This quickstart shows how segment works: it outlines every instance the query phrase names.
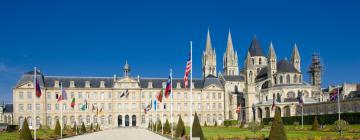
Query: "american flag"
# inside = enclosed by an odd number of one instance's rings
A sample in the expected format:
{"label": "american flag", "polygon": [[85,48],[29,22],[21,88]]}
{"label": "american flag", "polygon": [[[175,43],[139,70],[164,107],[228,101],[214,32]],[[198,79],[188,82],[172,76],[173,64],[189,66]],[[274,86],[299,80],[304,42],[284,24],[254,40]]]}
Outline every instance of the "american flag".
{"label": "american flag", "polygon": [[191,71],[191,64],[192,60],[191,59],[191,55],[189,55],[188,61],[187,61],[185,73],[184,78],[184,82],[186,88],[188,85],[188,78]]}

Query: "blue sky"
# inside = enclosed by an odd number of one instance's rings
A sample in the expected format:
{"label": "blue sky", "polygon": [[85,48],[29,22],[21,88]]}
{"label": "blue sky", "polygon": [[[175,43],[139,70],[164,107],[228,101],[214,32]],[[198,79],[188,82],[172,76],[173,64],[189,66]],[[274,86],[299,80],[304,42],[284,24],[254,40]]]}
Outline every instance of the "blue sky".
{"label": "blue sky", "polygon": [[[194,77],[201,77],[201,54],[205,47],[206,30],[210,28],[213,46],[216,50],[218,71],[222,69],[222,57],[226,48],[227,34],[230,27],[232,34],[234,46],[238,53],[240,66],[244,66],[244,59],[252,37],[256,35],[260,41],[265,53],[267,53],[269,41],[273,41],[278,59],[290,58],[292,48],[294,43],[298,44],[302,59],[302,71],[307,71],[311,58],[311,54],[315,52],[320,53],[324,65],[323,86],[345,82],[360,83],[359,76],[360,59],[358,55],[360,50],[360,27],[360,4],[357,0],[331,1],[322,2],[313,0],[291,1],[282,1],[254,0],[250,1],[232,0],[179,0],[165,1],[152,0],[112,1],[104,0],[98,1],[88,0],[84,1],[64,0],[29,1],[3,0],[0,4],[0,99],[12,103],[12,88],[23,73],[37,66],[47,75],[96,76],[122,75],[122,67],[127,59],[131,67],[133,76],[138,75],[148,77],[166,77],[170,68],[173,68],[175,77],[182,77],[188,52],[190,39],[194,44]],[[310,80],[305,72],[305,80]]]}

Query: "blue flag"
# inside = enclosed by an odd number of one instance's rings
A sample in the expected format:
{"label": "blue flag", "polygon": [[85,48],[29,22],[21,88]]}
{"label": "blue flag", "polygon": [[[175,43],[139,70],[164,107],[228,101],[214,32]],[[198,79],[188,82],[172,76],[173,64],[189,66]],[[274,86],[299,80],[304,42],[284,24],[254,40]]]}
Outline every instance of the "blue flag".
{"label": "blue flag", "polygon": [[157,109],[157,102],[158,101],[154,100],[154,106],[155,112]]}

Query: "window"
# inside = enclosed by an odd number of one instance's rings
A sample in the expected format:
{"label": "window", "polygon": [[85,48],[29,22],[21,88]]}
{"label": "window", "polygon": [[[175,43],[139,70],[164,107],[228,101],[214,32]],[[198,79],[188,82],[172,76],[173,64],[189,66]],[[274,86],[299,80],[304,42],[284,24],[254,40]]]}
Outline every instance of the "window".
{"label": "window", "polygon": [[201,110],[201,103],[198,103],[198,109]]}
{"label": "window", "polygon": [[180,99],[181,99],[181,93],[179,91],[178,94],[177,98]]}
{"label": "window", "polygon": [[125,103],[124,110],[128,110],[128,103]]}
{"label": "window", "polygon": [[222,98],[221,93],[218,93],[218,99],[221,99]]}
{"label": "window", "polygon": [[207,109],[210,110],[210,103],[205,104],[207,105]]}
{"label": "window", "polygon": [[102,92],[100,93],[101,99],[102,100],[106,99],[105,98],[104,92]]}
{"label": "window", "polygon": [[255,61],[252,57],[252,63],[254,66],[255,62]]}
{"label": "window", "polygon": [[294,76],[293,82],[296,83],[298,82],[298,78],[296,74]]}
{"label": "window", "polygon": [[82,92],[78,92],[78,98],[81,99],[82,99]]}
{"label": "window", "polygon": [[65,104],[63,104],[63,108],[61,109],[66,110],[67,110],[67,105]]}
{"label": "window", "polygon": [[47,110],[50,111],[51,109],[51,104],[47,104]]}
{"label": "window", "polygon": [[188,104],[186,103],[184,103],[184,108],[187,109],[188,107],[187,108]]}
{"label": "window", "polygon": [[22,111],[24,110],[24,105],[23,104],[19,104],[19,110]]}
{"label": "window", "polygon": [[280,84],[283,84],[283,78],[284,77],[280,76]]}
{"label": "window", "polygon": [[201,100],[201,93],[199,91],[198,96],[198,100]]}
{"label": "window", "polygon": [[179,112],[181,108],[181,104],[179,103],[176,105],[178,106],[177,109]]}
{"label": "window", "polygon": [[132,103],[132,110],[135,110],[136,108],[136,104],[134,103]]}
{"label": "window", "polygon": [[47,99],[51,99],[51,93],[50,92],[45,94],[47,94]]}
{"label": "window", "polygon": [[212,98],[215,99],[216,99],[216,93],[212,93]]}
{"label": "window", "polygon": [[135,99],[136,97],[136,96],[135,92],[132,92],[132,99]]}
{"label": "window", "polygon": [[142,115],[141,118],[141,123],[144,124],[145,124],[145,115]]}
{"label": "window", "polygon": [[32,104],[28,104],[27,106],[27,110],[32,111]]}
{"label": "window", "polygon": [[187,93],[188,92],[184,92],[184,99],[187,99],[188,98]]}
{"label": "window", "polygon": [[122,104],[120,103],[118,103],[118,110],[122,110]]}
{"label": "window", "polygon": [[108,94],[108,99],[111,99],[112,97],[112,93],[110,91]]}
{"label": "window", "polygon": [[59,104],[57,102],[55,105],[55,110],[59,110]]}
{"label": "window", "polygon": [[222,108],[222,104],[220,103],[218,103],[218,107],[220,111]]}
{"label": "window", "polygon": [[24,93],[23,92],[19,92],[19,99],[24,99]]}
{"label": "window", "polygon": [[71,98],[72,98],[76,97],[74,96],[74,92],[71,92]]}
{"label": "window", "polygon": [[149,92],[148,95],[148,99],[151,99],[152,95],[151,94],[153,93]]}
{"label": "window", "polygon": [[286,81],[289,85],[290,81],[290,75],[287,75],[286,77]]}
{"label": "window", "polygon": [[260,57],[259,59],[259,65],[263,64],[262,63],[262,59]]}
{"label": "window", "polygon": [[143,100],[145,97],[145,92],[142,92],[141,97]]}
{"label": "window", "polygon": [[31,92],[27,92],[27,97],[28,99],[32,99],[32,93]]}
{"label": "window", "polygon": [[111,111],[112,109],[112,103],[108,103],[108,110]]}
{"label": "window", "polygon": [[210,97],[209,93],[206,93],[206,99],[209,99]]}
{"label": "window", "polygon": [[86,123],[89,124],[90,124],[90,116],[88,114],[86,117]]}
{"label": "window", "polygon": [[212,109],[216,109],[216,103],[213,103],[212,108]]}

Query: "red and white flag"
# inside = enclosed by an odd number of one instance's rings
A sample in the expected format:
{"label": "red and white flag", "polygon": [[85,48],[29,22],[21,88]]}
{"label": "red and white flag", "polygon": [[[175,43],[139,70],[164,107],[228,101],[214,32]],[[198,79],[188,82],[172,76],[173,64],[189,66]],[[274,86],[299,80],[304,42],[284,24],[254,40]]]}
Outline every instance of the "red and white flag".
{"label": "red and white flag", "polygon": [[190,59],[192,59],[190,54],[188,60],[189,61],[187,61],[185,73],[184,77],[184,81],[185,89],[188,85],[188,80],[189,82],[188,78],[192,68],[191,67],[192,60]]}

